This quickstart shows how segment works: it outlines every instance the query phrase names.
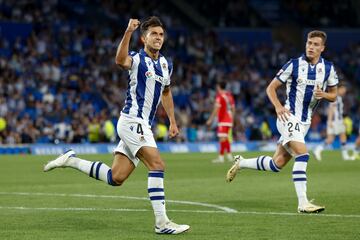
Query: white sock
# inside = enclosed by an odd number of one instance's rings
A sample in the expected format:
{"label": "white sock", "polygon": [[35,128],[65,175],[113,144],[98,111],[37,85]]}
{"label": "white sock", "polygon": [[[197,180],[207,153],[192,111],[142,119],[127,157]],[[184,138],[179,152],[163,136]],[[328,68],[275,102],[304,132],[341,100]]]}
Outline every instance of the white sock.
{"label": "white sock", "polygon": [[227,153],[227,157],[228,161],[233,161],[233,157],[231,153]]}
{"label": "white sock", "polygon": [[299,206],[306,204],[308,202],[307,195],[307,188],[306,183],[307,185],[307,180],[306,173],[307,163],[309,159],[309,154],[307,153],[305,154],[296,156],[295,158],[295,162],[293,166],[293,170],[292,175],[298,199],[298,202]]}
{"label": "white sock", "polygon": [[256,158],[244,159],[241,161],[239,163],[240,168],[257,169],[255,170],[265,171],[269,171],[278,172],[282,169],[277,166],[272,158],[268,156],[260,156]]}
{"label": "white sock", "polygon": [[68,162],[68,166],[77,169],[95,179],[103,181],[108,184],[113,186],[117,186],[117,185],[112,179],[112,172],[110,167],[109,167],[105,164],[101,162],[93,162],[75,157],[71,157]]}
{"label": "white sock", "polygon": [[155,217],[156,226],[160,226],[169,221],[169,220],[166,213],[165,196],[164,191],[164,183],[163,185],[164,172],[160,170],[156,171],[149,171],[148,176],[148,192],[153,209]]}
{"label": "white sock", "polygon": [[344,160],[348,160],[350,159],[347,148],[346,147],[346,143],[342,143],[341,145],[341,149],[342,157]]}
{"label": "white sock", "polygon": [[219,161],[223,162],[224,160],[224,155],[219,155],[218,157]]}

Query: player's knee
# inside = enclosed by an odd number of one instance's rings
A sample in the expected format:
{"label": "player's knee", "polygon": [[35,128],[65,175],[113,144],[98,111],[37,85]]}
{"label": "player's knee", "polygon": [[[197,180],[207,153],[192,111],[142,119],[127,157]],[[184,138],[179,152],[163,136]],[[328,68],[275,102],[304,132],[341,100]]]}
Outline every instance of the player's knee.
{"label": "player's knee", "polygon": [[159,170],[164,171],[165,169],[165,165],[164,160],[163,162],[160,158],[159,160],[151,161],[149,164],[149,169],[152,170]]}
{"label": "player's knee", "polygon": [[284,156],[279,156],[275,158],[274,157],[274,162],[277,168],[280,170],[284,167],[287,163],[288,162]]}
{"label": "player's knee", "polygon": [[121,186],[125,181],[128,177],[128,175],[119,173],[115,174],[113,174],[112,177],[112,182],[111,180],[110,185],[115,186]]}

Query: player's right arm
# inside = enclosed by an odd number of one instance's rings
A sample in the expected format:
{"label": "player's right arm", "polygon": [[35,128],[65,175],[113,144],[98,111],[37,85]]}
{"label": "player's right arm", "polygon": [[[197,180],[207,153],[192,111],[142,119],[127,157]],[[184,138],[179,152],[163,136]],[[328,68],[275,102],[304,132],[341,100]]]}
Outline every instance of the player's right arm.
{"label": "player's right arm", "polygon": [[267,95],[275,108],[275,109],[277,116],[281,121],[286,122],[288,118],[290,115],[290,111],[283,106],[278,98],[276,91],[277,89],[283,85],[283,83],[279,80],[276,78],[274,78],[268,86],[266,90]]}
{"label": "player's right arm", "polygon": [[211,126],[212,123],[219,110],[220,106],[218,102],[216,101],[214,105],[213,111],[212,112],[209,118],[206,122],[207,127],[208,126]]}
{"label": "player's right arm", "polygon": [[121,41],[118,46],[116,55],[115,60],[116,64],[120,66],[122,68],[128,71],[131,67],[132,61],[132,57],[128,55],[129,49],[129,45],[132,34],[139,26],[141,22],[137,19],[130,19],[128,25],[128,26]]}

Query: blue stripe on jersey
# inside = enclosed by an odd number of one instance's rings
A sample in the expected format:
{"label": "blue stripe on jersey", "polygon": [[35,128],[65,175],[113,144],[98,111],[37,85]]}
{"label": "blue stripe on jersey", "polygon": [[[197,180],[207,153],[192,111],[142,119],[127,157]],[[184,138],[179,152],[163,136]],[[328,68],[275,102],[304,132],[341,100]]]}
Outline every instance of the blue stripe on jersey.
{"label": "blue stripe on jersey", "polygon": [[[285,71],[289,66],[292,62],[292,60],[289,60],[282,68],[283,71]],[[280,73],[279,77],[281,75]]]}
{"label": "blue stripe on jersey", "polygon": [[125,107],[124,107],[122,112],[127,113],[125,114],[129,114],[131,106],[132,106],[132,100],[130,88],[130,83],[131,79],[130,78],[130,74],[128,77],[127,97],[125,103]]}
{"label": "blue stripe on jersey", "polygon": [[292,75],[292,81],[290,87],[289,95],[290,111],[294,116],[295,114],[295,104],[296,100],[297,84],[298,75],[299,63],[299,59],[293,59],[292,62],[293,66]]}
{"label": "blue stripe on jersey", "polygon": [[[325,91],[325,88],[326,84],[325,84],[329,77],[331,69],[331,64],[332,66],[331,62],[327,61],[324,59],[323,59],[325,67],[325,73],[324,77],[322,90]],[[312,111],[316,111],[314,110],[316,109],[320,102],[321,101],[317,100],[312,109]]]}
{"label": "blue stripe on jersey", "polygon": [[151,127],[152,123],[152,122],[155,116],[155,111],[156,111],[159,100],[160,97],[162,84],[160,82],[156,81],[154,91],[154,97],[152,105],[152,108],[149,117],[149,124]]}
{"label": "blue stripe on jersey", "polygon": [[331,70],[331,64],[332,66],[331,62],[324,60],[325,66],[325,72],[324,83],[328,80]]}
{"label": "blue stripe on jersey", "polygon": [[[313,85],[307,85],[305,89],[302,112],[301,121],[304,122],[307,120],[308,114],[309,105],[311,101],[313,95],[313,91],[315,86],[315,82]],[[310,80],[316,80],[316,64],[312,69],[310,64],[308,64],[308,74],[307,79]]]}
{"label": "blue stripe on jersey", "polygon": [[141,54],[139,54],[140,61],[139,66],[137,77],[136,97],[136,98],[138,106],[138,112],[137,117],[143,118],[142,115],[145,98],[146,83],[146,79],[144,75],[144,70],[141,69],[141,66],[146,66],[145,60],[145,56],[144,56]]}
{"label": "blue stripe on jersey", "polygon": [[[162,85],[160,82],[156,81],[155,80],[154,96],[151,110],[148,121],[149,121],[149,125],[152,125],[152,122],[154,118],[156,109],[158,105],[161,92],[161,89]],[[157,64],[154,64],[155,74],[159,76],[163,77],[162,67],[160,63],[160,57]]]}

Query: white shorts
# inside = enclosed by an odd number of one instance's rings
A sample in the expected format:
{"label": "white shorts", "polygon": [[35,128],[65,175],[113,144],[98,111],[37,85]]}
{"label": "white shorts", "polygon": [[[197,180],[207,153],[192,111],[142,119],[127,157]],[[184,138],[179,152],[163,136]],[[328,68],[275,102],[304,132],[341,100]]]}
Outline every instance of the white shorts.
{"label": "white shorts", "polygon": [[332,121],[332,126],[327,126],[327,135],[338,135],[344,133],[345,133],[345,125],[343,121],[334,121],[333,123]]}
{"label": "white shorts", "polygon": [[154,147],[157,148],[157,146],[151,129],[148,124],[144,123],[143,119],[136,119],[121,115],[119,119],[117,125],[117,132],[120,139],[118,146],[114,149],[114,153],[118,152],[122,153],[128,157],[132,161],[135,166],[137,166],[140,160],[136,156],[139,149],[144,146]]}
{"label": "white shorts", "polygon": [[295,116],[291,115],[286,122],[283,122],[278,119],[277,120],[277,128],[281,135],[280,139],[279,139],[278,143],[284,146],[289,142],[292,141],[300,142],[305,143],[305,137],[309,129],[310,125],[311,124],[305,124],[295,118]]}

